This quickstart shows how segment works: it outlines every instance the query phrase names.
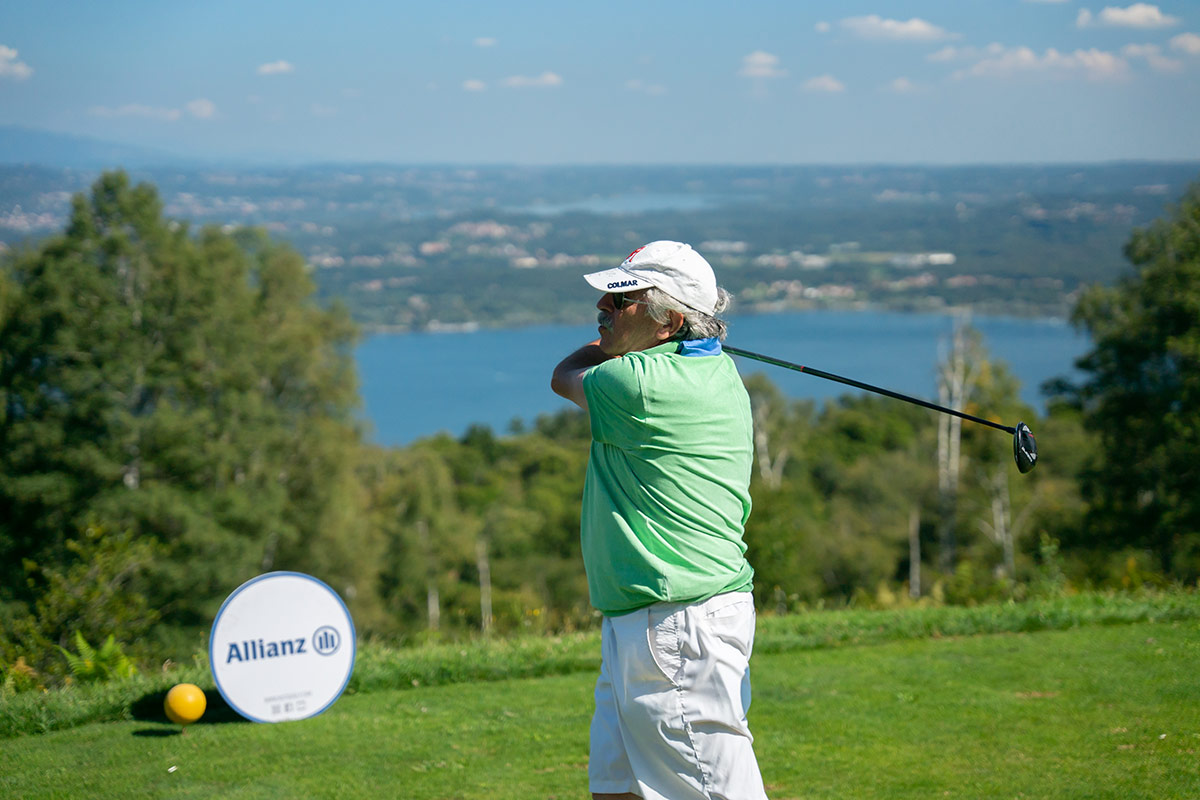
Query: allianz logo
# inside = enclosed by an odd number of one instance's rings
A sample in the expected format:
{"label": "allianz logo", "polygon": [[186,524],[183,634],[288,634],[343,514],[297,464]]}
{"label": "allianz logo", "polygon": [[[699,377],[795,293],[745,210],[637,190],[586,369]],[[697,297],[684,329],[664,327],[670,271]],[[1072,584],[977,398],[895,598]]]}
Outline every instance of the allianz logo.
{"label": "allianz logo", "polygon": [[[225,664],[244,662],[308,654],[310,640],[304,637],[275,640],[253,639],[229,643]],[[336,629],[330,626],[322,626],[315,631],[311,638],[312,652],[324,656],[332,655],[340,649],[341,635]]]}

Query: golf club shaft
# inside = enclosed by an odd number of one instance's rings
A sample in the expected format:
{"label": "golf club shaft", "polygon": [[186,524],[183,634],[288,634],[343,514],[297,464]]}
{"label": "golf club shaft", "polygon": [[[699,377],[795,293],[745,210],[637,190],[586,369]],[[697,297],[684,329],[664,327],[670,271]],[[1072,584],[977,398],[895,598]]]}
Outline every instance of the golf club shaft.
{"label": "golf club shaft", "polygon": [[731,354],[804,373],[914,404],[1004,431],[1010,434],[1016,434],[1015,428],[942,406],[920,399],[820,370],[723,344],[722,349]]}

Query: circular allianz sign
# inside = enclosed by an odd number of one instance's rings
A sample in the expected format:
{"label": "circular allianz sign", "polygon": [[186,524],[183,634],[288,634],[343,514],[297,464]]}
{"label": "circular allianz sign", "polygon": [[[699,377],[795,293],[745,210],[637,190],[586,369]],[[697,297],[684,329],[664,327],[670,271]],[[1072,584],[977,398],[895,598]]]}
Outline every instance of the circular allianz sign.
{"label": "circular allianz sign", "polygon": [[209,658],[217,689],[228,704],[241,715],[255,722],[274,722],[303,719],[320,714],[338,699],[352,675],[356,651],[355,631],[349,611],[339,596],[328,585],[310,575],[294,572],[271,572],[246,581],[225,600],[214,621],[209,641]]}

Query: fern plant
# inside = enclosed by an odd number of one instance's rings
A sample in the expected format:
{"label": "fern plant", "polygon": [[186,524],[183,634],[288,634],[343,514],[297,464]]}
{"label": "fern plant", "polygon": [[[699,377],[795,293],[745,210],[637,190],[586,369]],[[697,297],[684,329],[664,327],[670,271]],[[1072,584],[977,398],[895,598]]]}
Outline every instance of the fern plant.
{"label": "fern plant", "polygon": [[73,653],[62,647],[58,648],[64,656],[74,679],[83,683],[107,681],[116,678],[128,678],[137,674],[137,669],[130,659],[124,654],[120,646],[116,643],[114,635],[110,634],[100,648],[95,648],[89,644],[80,632],[76,631],[74,637],[77,653]]}

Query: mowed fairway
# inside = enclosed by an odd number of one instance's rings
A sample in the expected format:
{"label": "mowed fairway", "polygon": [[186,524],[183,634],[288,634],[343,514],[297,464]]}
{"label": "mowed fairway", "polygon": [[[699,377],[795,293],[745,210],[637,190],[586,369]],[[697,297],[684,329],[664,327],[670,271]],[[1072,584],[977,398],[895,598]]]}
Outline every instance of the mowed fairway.
{"label": "mowed fairway", "polygon": [[[751,718],[762,767],[772,798],[1197,798],[1200,786],[1200,624],[1183,621],[939,639],[760,654],[753,661],[755,695]],[[520,798],[586,798],[587,731],[594,674],[578,673],[564,676],[385,691],[343,697],[329,712],[307,721],[274,725],[226,722],[192,725],[182,737],[173,726],[144,722],[105,723],[0,742],[0,797],[25,798]]]}

